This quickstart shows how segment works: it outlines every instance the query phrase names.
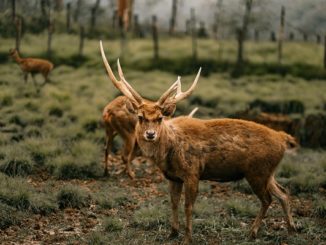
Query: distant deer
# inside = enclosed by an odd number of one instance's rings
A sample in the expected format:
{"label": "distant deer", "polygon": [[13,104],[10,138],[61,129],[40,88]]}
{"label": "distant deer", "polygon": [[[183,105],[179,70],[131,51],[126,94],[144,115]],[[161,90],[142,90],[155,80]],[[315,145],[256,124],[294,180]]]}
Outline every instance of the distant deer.
{"label": "distant deer", "polygon": [[178,213],[178,207],[182,190],[184,187],[185,197],[186,231],[184,239],[184,244],[189,244],[192,239],[192,213],[198,190],[199,180],[209,180],[222,182],[239,180],[245,178],[261,202],[261,208],[251,228],[250,235],[255,238],[259,228],[268,208],[272,201],[272,194],[279,200],[286,216],[288,226],[291,231],[296,229],[291,215],[288,195],[284,188],[274,179],[275,171],[287,148],[292,148],[296,146],[295,138],[283,132],[278,132],[265,126],[249,121],[233,119],[219,119],[203,120],[186,117],[179,117],[171,119],[165,118],[172,116],[176,108],[176,103],[190,96],[195,88],[200,75],[200,69],[192,85],[186,92],[182,92],[180,81],[176,81],[156,102],[145,100],[137,93],[125,79],[118,59],[118,70],[121,80],[117,80],[105,56],[102,44],[100,42],[101,55],[109,77],[113,83],[125,96],[129,98],[134,110],[138,117],[135,130],[136,140],[144,156],[153,160],[169,181],[172,206],[172,228],[171,237],[178,235],[179,228]]}
{"label": "distant deer", "polygon": [[44,84],[49,81],[48,77],[50,72],[53,68],[53,64],[50,61],[42,59],[34,58],[21,58],[17,50],[15,49],[10,49],[9,54],[15,61],[20,67],[23,72],[24,76],[25,83],[27,82],[29,73],[32,75],[34,85],[36,86],[35,74],[39,73],[43,75],[44,79]]}
{"label": "distant deer", "polygon": [[[122,159],[126,166],[126,171],[130,178],[134,178],[135,175],[131,168],[131,162],[134,158],[136,154],[134,151],[135,138],[134,134],[135,128],[137,121],[137,115],[132,108],[132,105],[129,99],[125,96],[119,96],[105,106],[102,116],[106,134],[105,154],[104,163],[105,164],[104,171],[105,177],[108,173],[108,166],[109,156],[112,150],[113,140],[116,135],[120,135],[124,142],[124,145],[122,151]],[[196,108],[187,116],[192,117],[198,108]]]}

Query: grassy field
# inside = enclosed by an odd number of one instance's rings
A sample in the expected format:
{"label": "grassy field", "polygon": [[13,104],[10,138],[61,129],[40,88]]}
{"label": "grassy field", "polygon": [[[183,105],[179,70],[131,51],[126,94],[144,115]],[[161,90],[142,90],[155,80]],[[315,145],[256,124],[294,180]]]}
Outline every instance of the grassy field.
{"label": "grassy field", "polygon": [[[0,91],[0,232],[3,243],[15,242],[29,244],[40,242],[47,244],[57,243],[76,244],[107,244],[113,241],[117,244],[177,244],[181,239],[168,240],[170,211],[167,183],[156,168],[142,159],[134,161],[133,166],[136,170],[136,180],[129,180],[125,174],[118,174],[123,167],[118,153],[110,168],[110,177],[103,179],[103,165],[104,131],[100,124],[102,110],[118,93],[106,76],[102,65],[97,40],[86,41],[85,54],[81,63],[75,64],[76,57],[78,39],[74,36],[60,35],[54,38],[54,60],[57,65],[51,75],[51,83],[46,85],[37,93],[31,81],[24,85],[19,67],[11,61],[7,61],[7,52],[14,42],[10,39],[1,40]],[[280,206],[275,200],[257,240],[248,240],[247,234],[254,217],[259,209],[259,202],[245,182],[218,184],[211,182],[201,182],[194,218],[194,244],[287,244],[321,244],[325,242],[326,192],[326,152],[319,150],[300,149],[297,155],[285,157],[278,169],[277,178],[291,192],[294,217],[299,229],[297,233],[288,235]],[[289,74],[250,74],[235,78],[226,71],[222,73],[213,71],[201,78],[192,97],[178,105],[177,115],[187,113],[201,101],[199,110],[196,115],[201,118],[222,117],[247,108],[249,103],[257,99],[268,101],[299,100],[305,105],[305,115],[312,113],[324,113],[326,81],[317,77],[309,80]],[[155,99],[176,80],[176,72],[156,69],[148,70],[151,59],[151,42],[147,40],[136,40],[129,43],[127,54],[122,61],[126,78],[144,97]],[[298,63],[321,69],[321,46],[307,43],[287,43],[284,64],[294,66]],[[191,55],[190,39],[181,38],[161,41],[162,58],[181,61]],[[272,51],[276,46],[272,43],[247,43],[247,58],[252,63],[275,62],[276,56]],[[22,44],[23,56],[43,56],[45,48],[45,35],[33,36],[25,35]],[[212,53],[217,55],[220,45],[211,40],[199,40],[199,59],[212,59]],[[113,61],[119,56],[119,45],[118,41],[106,40],[104,44],[109,58]],[[235,50],[233,42],[224,42],[221,60],[234,62]],[[189,72],[180,73],[184,87],[188,86],[194,78],[197,68]],[[41,77],[37,77],[38,83],[42,82]],[[181,211],[182,222],[184,217]]]}

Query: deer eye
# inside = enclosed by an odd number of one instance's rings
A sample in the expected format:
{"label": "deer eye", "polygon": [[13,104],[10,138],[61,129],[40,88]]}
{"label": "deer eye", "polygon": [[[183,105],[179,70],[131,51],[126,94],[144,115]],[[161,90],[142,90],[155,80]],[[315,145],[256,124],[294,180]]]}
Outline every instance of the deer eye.
{"label": "deer eye", "polygon": [[139,122],[142,122],[144,118],[143,117],[142,115],[138,115],[138,118]]}
{"label": "deer eye", "polygon": [[163,119],[163,117],[159,117],[157,120],[158,123],[161,123]]}

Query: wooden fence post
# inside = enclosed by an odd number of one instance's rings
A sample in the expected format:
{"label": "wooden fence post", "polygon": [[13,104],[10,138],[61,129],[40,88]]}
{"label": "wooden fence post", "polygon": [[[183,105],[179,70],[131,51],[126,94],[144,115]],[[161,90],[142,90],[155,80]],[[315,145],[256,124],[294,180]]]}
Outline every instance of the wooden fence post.
{"label": "wooden fence post", "polygon": [[71,4],[70,2],[66,4],[66,27],[67,33],[70,33],[71,31]]}
{"label": "wooden fence post", "polygon": [[82,56],[83,55],[84,39],[85,37],[84,26],[80,26],[80,35],[79,50],[79,56]]}
{"label": "wooden fence post", "polygon": [[196,22],[195,9],[193,8],[191,8],[191,26],[192,42],[192,54],[193,60],[197,60],[197,35]]}
{"label": "wooden fence post", "polygon": [[152,18],[152,32],[153,42],[154,56],[153,56],[156,61],[159,59],[159,47],[158,34],[157,23],[157,19],[156,15],[153,15]]}
{"label": "wooden fence post", "polygon": [[279,28],[278,43],[278,63],[281,64],[282,62],[282,53],[284,33],[285,11],[285,7],[283,6],[281,7],[280,24]]}

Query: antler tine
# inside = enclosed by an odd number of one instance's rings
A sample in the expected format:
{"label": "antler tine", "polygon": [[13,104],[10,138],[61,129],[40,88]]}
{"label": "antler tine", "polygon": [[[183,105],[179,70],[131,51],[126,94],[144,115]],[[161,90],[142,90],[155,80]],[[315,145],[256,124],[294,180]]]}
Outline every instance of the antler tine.
{"label": "antler tine", "polygon": [[120,63],[119,58],[117,61],[118,68],[118,72],[120,77],[122,81],[125,85],[129,91],[137,101],[137,102],[141,104],[143,99],[142,98],[139,94],[139,93],[135,91],[132,87],[126,80],[123,73]]}
{"label": "antler tine", "polygon": [[174,93],[179,89],[180,79],[182,77],[178,76],[177,81],[173,83],[169,89],[162,95],[158,101],[158,104],[161,105],[170,97],[171,97],[173,93]]}
{"label": "antler tine", "polygon": [[100,41],[100,49],[103,61],[104,64],[108,75],[116,88],[121,91],[124,95],[133,101],[138,102],[138,100],[136,100],[132,94],[123,82],[117,80],[109,64],[105,55],[102,43],[102,41]]}
{"label": "antler tine", "polygon": [[191,86],[186,92],[182,92],[181,89],[181,82],[180,85],[178,88],[176,96],[174,98],[176,104],[177,102],[182,100],[191,95],[196,86],[200,76],[201,70],[201,66],[192,85]]}

